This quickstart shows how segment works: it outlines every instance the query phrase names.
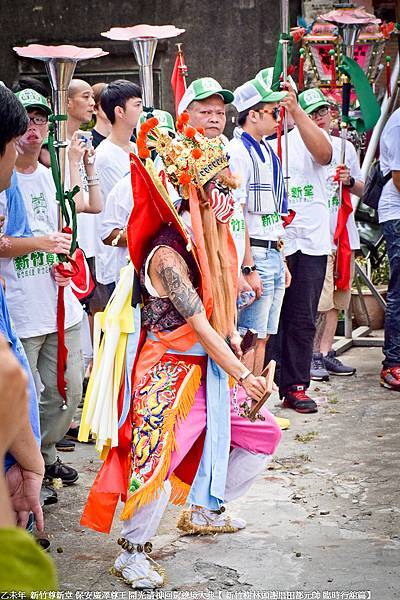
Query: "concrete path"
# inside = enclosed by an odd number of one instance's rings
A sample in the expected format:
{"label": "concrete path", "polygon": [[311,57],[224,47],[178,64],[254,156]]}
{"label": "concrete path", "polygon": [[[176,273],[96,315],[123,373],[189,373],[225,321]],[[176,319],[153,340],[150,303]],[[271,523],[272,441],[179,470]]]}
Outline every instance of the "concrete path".
{"label": "concrete path", "polygon": [[[164,590],[180,590],[180,595],[166,594],[166,598],[288,599],[372,598],[376,600],[392,600],[400,597],[399,565],[400,561],[399,490],[400,457],[399,416],[400,395],[380,387],[378,377],[382,355],[380,349],[359,348],[348,351],[342,358],[359,369],[356,377],[332,378],[330,383],[313,386],[314,396],[318,396],[319,414],[304,416],[280,408],[277,397],[272,398],[269,405],[273,412],[291,419],[292,425],[284,434],[275,459],[244,498],[231,504],[231,513],[247,520],[247,528],[240,533],[206,537],[182,537],[174,526],[180,510],[173,507],[168,509],[154,543],[153,557],[164,566],[169,576]],[[108,573],[117,552],[118,521],[109,537],[81,528],[79,519],[86,495],[100,463],[93,448],[79,443],[75,452],[61,457],[80,470],[80,480],[75,486],[59,490],[59,504],[46,508],[46,528],[51,540],[52,554],[57,564],[62,591],[129,591],[128,586]],[[128,593],[111,595],[122,600]],[[96,599],[96,595],[89,595],[86,600]]]}

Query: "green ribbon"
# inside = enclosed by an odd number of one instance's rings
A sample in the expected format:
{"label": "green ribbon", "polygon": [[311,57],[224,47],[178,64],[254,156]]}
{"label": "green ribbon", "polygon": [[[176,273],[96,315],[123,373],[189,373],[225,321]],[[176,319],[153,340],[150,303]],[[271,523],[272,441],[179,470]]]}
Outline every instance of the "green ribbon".
{"label": "green ribbon", "polygon": [[290,34],[281,33],[278,43],[273,73],[273,77],[271,87],[273,91],[281,91],[280,83],[281,84],[280,78],[283,72],[283,48],[284,44],[282,42],[288,40],[287,48],[288,58],[287,62],[288,68],[291,63],[292,52],[293,44],[293,36]]}
{"label": "green ribbon", "polygon": [[[57,201],[60,205],[63,220],[67,227],[71,226],[72,236],[70,254],[71,255],[75,252],[77,245],[77,226],[76,209],[74,197],[80,190],[79,186],[75,186],[72,190],[65,191],[62,186],[60,168],[55,148],[55,122],[67,120],[67,115],[56,115],[52,114],[49,118],[49,124],[48,145],[50,156],[51,166],[51,170],[56,189],[56,197]],[[62,263],[68,260],[66,255],[59,254],[59,258]]]}
{"label": "green ribbon", "polygon": [[339,69],[343,73],[349,78],[355,90],[360,107],[361,117],[350,117],[349,121],[354,128],[359,133],[363,133],[373,128],[379,119],[381,113],[381,109],[373,91],[369,81],[364,72],[355,60],[348,57],[344,56]]}

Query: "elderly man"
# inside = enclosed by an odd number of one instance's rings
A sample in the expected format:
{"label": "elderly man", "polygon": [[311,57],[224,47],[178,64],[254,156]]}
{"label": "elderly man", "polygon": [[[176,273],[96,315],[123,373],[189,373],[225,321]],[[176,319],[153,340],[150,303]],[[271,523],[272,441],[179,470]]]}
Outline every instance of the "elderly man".
{"label": "elderly man", "polygon": [[[178,107],[179,115],[186,110],[190,115],[190,124],[194,127],[203,129],[207,138],[212,139],[219,136],[224,144],[229,143],[223,134],[226,123],[226,106],[233,102],[234,96],[230,90],[225,89],[214,79],[210,77],[203,77],[192,82],[185,92]],[[238,268],[242,267],[245,254],[246,238],[246,227],[242,204],[235,199],[234,211],[230,223],[231,234],[235,243],[238,259]],[[240,269],[239,276],[238,294],[251,291],[252,287],[246,281]],[[253,273],[253,285],[256,292],[260,296],[262,289],[262,285],[258,273]]]}

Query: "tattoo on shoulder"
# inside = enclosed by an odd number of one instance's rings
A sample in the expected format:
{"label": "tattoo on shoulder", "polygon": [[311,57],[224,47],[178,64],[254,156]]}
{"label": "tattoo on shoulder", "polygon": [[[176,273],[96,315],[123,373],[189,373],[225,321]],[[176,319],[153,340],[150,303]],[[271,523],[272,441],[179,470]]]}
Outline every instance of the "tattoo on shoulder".
{"label": "tattoo on shoulder", "polygon": [[169,298],[179,313],[186,319],[204,311],[203,303],[189,279],[187,272],[182,262],[175,252],[167,249],[163,252],[160,248],[158,259],[158,263],[156,269],[167,294]]}

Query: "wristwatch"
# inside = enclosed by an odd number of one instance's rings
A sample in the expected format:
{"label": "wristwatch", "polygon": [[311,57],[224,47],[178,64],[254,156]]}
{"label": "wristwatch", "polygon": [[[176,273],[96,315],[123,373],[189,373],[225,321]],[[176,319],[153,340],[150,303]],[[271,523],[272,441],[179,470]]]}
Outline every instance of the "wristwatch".
{"label": "wristwatch", "polygon": [[349,181],[348,188],[352,188],[355,184],[355,178],[352,176],[350,176]]}
{"label": "wristwatch", "polygon": [[244,275],[248,275],[257,269],[256,265],[255,264],[251,266],[249,265],[245,265],[241,267],[242,274]]}

